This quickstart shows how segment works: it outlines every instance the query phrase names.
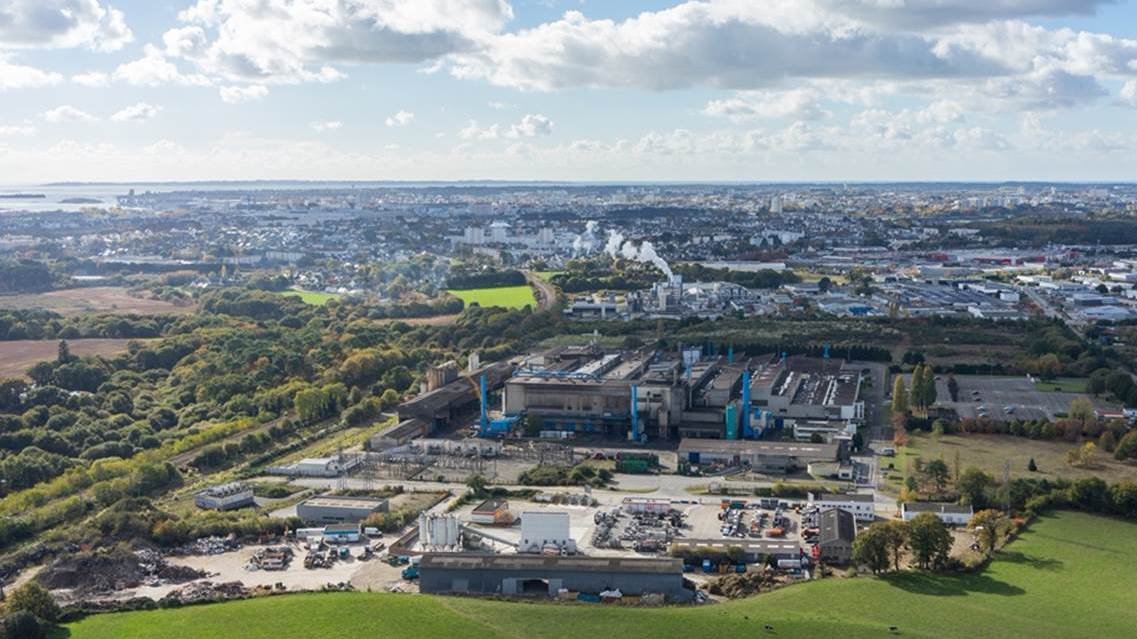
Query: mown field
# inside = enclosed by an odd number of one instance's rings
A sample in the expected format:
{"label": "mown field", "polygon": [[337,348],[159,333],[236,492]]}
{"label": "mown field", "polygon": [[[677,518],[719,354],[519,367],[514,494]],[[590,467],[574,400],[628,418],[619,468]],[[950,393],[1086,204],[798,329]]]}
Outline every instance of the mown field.
{"label": "mown field", "polygon": [[338,295],[322,292],[293,289],[279,292],[283,295],[298,297],[302,302],[315,306],[322,306],[333,300],[339,299]]}
{"label": "mown field", "polygon": [[[998,479],[1002,477],[1005,462],[1009,461],[1010,478],[1026,477],[1051,480],[1062,478],[1074,480],[1086,477],[1099,477],[1110,483],[1126,480],[1137,481],[1137,465],[1115,460],[1111,454],[1099,448],[1088,466],[1072,466],[1066,463],[1066,452],[1080,445],[1061,441],[1046,441],[1006,435],[984,435],[980,434],[935,436],[917,433],[910,436],[910,445],[899,450],[895,458],[880,458],[881,467],[885,467],[891,462],[895,467],[883,488],[890,488],[893,493],[898,493],[914,459],[921,456],[925,461],[942,458],[951,468],[958,452],[960,468],[976,467]],[[1034,472],[1028,470],[1029,461],[1034,458],[1038,470]]]}
{"label": "mown field", "polygon": [[528,306],[536,307],[537,303],[531,287],[527,285],[516,286],[461,290],[450,290],[449,293],[463,300],[466,305],[475,303],[483,307],[495,307],[519,309]]}
{"label": "mown field", "polygon": [[100,286],[59,290],[42,293],[32,293],[4,296],[0,297],[0,308],[11,309],[36,309],[52,311],[65,316],[94,313],[141,315],[182,314],[194,312],[194,304],[178,304],[158,299],[132,296],[126,288],[113,286]]}
{"label": "mown field", "polygon": [[[23,377],[28,368],[41,361],[54,360],[58,355],[58,340],[18,340],[16,341],[0,341],[0,378],[11,377],[17,378]],[[70,352],[75,356],[98,355],[110,356],[126,351],[128,344],[132,341],[144,343],[154,340],[142,340],[98,338],[68,340]]]}
{"label": "mown field", "polygon": [[652,637],[656,639],[687,639],[766,636],[811,638],[833,636],[851,639],[889,636],[949,638],[1131,637],[1137,624],[1137,609],[1130,604],[1137,585],[1137,525],[1078,513],[1065,513],[1041,518],[983,573],[958,576],[907,574],[890,578],[830,579],[788,588],[738,602],[694,608],[639,609],[577,605],[554,606],[452,598],[364,593],[285,596],[201,607],[91,617],[64,628],[56,639],[137,639],[155,637],[174,639],[307,639],[313,636],[379,636],[405,639],[464,638],[505,638]]}

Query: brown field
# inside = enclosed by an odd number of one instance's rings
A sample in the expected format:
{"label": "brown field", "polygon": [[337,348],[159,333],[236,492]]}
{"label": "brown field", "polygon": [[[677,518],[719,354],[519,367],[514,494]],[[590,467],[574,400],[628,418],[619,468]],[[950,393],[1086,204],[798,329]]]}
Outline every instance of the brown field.
{"label": "brown field", "polygon": [[401,322],[411,326],[444,326],[454,324],[459,316],[457,314],[452,314],[448,315],[442,315],[429,317],[411,318],[394,318],[374,320],[377,324],[389,324]]}
{"label": "brown field", "polygon": [[55,312],[65,316],[89,313],[151,315],[177,313],[189,313],[193,311],[193,305],[178,305],[166,301],[132,296],[126,288],[109,286],[59,290],[35,294],[23,294],[0,297],[0,309],[41,309]]}
{"label": "brown field", "polygon": [[[58,340],[24,340],[22,341],[0,341],[0,378],[11,377],[22,377],[27,369],[38,362],[56,359],[58,351]],[[86,339],[67,340],[72,354],[80,356],[91,355],[112,355],[125,351],[130,341],[145,342],[149,340],[92,338]]]}

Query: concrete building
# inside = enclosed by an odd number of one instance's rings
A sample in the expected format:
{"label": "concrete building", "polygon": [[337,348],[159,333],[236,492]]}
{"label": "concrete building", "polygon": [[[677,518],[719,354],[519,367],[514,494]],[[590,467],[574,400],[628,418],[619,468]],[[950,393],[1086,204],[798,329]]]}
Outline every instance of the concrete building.
{"label": "concrete building", "polygon": [[829,508],[822,511],[819,516],[819,532],[817,543],[820,560],[830,564],[846,564],[851,561],[853,553],[853,544],[857,533],[855,517],[852,512],[839,508]]}
{"label": "concrete building", "polygon": [[473,509],[470,516],[470,522],[485,525],[508,525],[515,521],[511,512],[510,512],[508,500],[489,499],[484,501]]}
{"label": "concrete building", "polygon": [[272,467],[267,470],[268,474],[281,475],[292,477],[338,477],[346,474],[363,463],[363,457],[359,455],[338,455],[333,457],[317,458],[306,458],[288,466]]}
{"label": "concrete building", "polygon": [[388,511],[389,506],[387,500],[358,497],[324,495],[311,498],[297,505],[297,516],[307,523],[358,523],[375,513]]}
{"label": "concrete building", "polygon": [[973,515],[973,508],[969,505],[965,506],[951,503],[939,502],[918,502],[914,503],[905,503],[901,505],[901,513],[904,521],[910,521],[922,512],[931,512],[947,525],[954,526],[964,526],[969,523]]}
{"label": "concrete building", "polygon": [[665,558],[560,557],[525,555],[478,555],[455,553],[428,553],[423,556],[419,566],[421,592],[431,594],[467,594],[548,597],[555,596],[563,589],[572,592],[592,594],[615,591],[628,595],[661,594],[670,602],[688,602],[695,593],[683,586],[682,560]]}
{"label": "concrete building", "polygon": [[233,482],[204,489],[195,496],[195,503],[198,508],[223,511],[236,509],[256,505],[252,488],[246,484],[238,482]]}
{"label": "concrete building", "polygon": [[808,493],[808,504],[822,511],[834,508],[850,511],[858,522],[871,522],[875,520],[875,499],[873,494],[825,494],[817,495]]}
{"label": "concrete building", "polygon": [[361,537],[361,532],[358,524],[329,524],[323,530],[323,541],[330,544],[353,543],[360,541]]}
{"label": "concrete building", "polygon": [[693,465],[712,464],[722,464],[732,466],[745,466],[757,472],[773,474],[787,474],[805,470],[813,462],[836,462],[847,457],[847,447],[843,444],[821,444],[773,441],[719,440],[685,438],[680,443],[678,451],[680,459]]}

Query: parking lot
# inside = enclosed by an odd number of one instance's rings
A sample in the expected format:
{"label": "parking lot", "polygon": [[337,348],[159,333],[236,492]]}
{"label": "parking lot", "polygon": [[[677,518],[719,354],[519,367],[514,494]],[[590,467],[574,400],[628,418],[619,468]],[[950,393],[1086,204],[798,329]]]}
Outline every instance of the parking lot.
{"label": "parking lot", "polygon": [[[958,401],[953,401],[947,387],[947,375],[941,375],[937,381],[937,404],[955,410],[960,418],[974,418],[982,416],[999,420],[1055,420],[1058,414],[1066,414],[1072,400],[1083,395],[1067,392],[1044,392],[1036,389],[1034,383],[1024,376],[1005,377],[985,376],[955,376],[959,386]],[[1091,398],[1096,408],[1116,410],[1116,406],[1097,398]],[[910,376],[906,376],[905,383],[910,387]]]}

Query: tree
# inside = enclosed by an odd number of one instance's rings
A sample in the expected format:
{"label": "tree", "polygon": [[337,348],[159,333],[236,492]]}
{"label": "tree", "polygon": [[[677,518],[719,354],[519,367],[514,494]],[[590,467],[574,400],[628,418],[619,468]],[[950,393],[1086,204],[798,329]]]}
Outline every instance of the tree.
{"label": "tree", "polygon": [[912,552],[914,564],[922,570],[943,566],[949,556],[952,544],[952,537],[946,526],[934,513],[924,512],[918,515],[908,523],[907,533],[908,546]]}
{"label": "tree", "polygon": [[923,470],[924,477],[935,486],[937,493],[942,493],[947,484],[950,479],[950,470],[945,462],[940,459],[935,459],[927,463]]}
{"label": "tree", "polygon": [[952,401],[957,403],[959,395],[959,384],[953,374],[949,374],[947,381],[947,388]]}
{"label": "tree", "polygon": [[469,490],[473,495],[478,496],[485,494],[487,486],[487,481],[485,477],[479,474],[475,474],[467,480],[466,485]]}
{"label": "tree", "polygon": [[43,625],[37,617],[28,611],[21,610],[4,617],[2,628],[5,639],[41,639],[46,636]]}
{"label": "tree", "polygon": [[883,524],[886,535],[887,544],[894,566],[894,570],[899,571],[904,547],[906,546],[908,537],[908,522],[901,520],[893,520]]}
{"label": "tree", "polygon": [[1037,472],[1038,468],[1034,458],[1033,457],[1029,460],[1027,468],[1029,472]]}
{"label": "tree", "polygon": [[1109,489],[1104,480],[1096,477],[1090,477],[1077,480],[1070,488],[1070,497],[1076,506],[1090,512],[1103,512],[1110,501]]}
{"label": "tree", "polygon": [[1068,411],[1068,415],[1070,419],[1079,420],[1084,430],[1086,422],[1095,418],[1094,406],[1089,398],[1081,396],[1071,401]]}
{"label": "tree", "polygon": [[54,377],[54,366],[49,362],[39,361],[27,370],[27,374],[37,386],[44,386],[50,384]]}
{"label": "tree", "polygon": [[875,574],[882,572],[888,568],[891,562],[888,534],[884,524],[874,524],[855,538],[853,546],[853,559],[856,564],[866,566]]}
{"label": "tree", "polygon": [[935,404],[937,397],[937,392],[933,367],[929,364],[925,364],[922,372],[923,378],[921,384],[921,404],[926,410]]}
{"label": "tree", "polygon": [[892,395],[892,400],[891,409],[894,414],[904,414],[909,410],[908,401],[908,394],[902,376],[897,375],[894,380]]}
{"label": "tree", "polygon": [[58,620],[61,610],[49,592],[35,581],[29,581],[12,591],[4,602],[4,610],[8,615],[20,611],[25,611],[44,621],[53,622]]}
{"label": "tree", "polygon": [[1122,437],[1121,441],[1117,445],[1114,454],[1115,459],[1121,460],[1137,458],[1137,430],[1133,430]]}
{"label": "tree", "polygon": [[913,369],[909,391],[909,397],[908,401],[910,408],[914,411],[922,410],[923,406],[922,402],[924,395],[923,384],[924,380],[923,371],[924,366],[918,363]]}
{"label": "tree", "polygon": [[1098,446],[1107,452],[1112,453],[1116,450],[1117,442],[1116,437],[1112,431],[1112,430],[1106,429],[1099,438]]}
{"label": "tree", "polygon": [[1007,529],[1009,522],[1001,511],[994,509],[986,509],[975,513],[969,522],[968,527],[975,536],[981,550],[989,557],[994,551],[999,540]]}
{"label": "tree", "polygon": [[1128,480],[1122,480],[1110,488],[1110,499],[1114,512],[1124,517],[1131,518],[1137,517],[1137,484]]}
{"label": "tree", "polygon": [[988,490],[993,484],[993,477],[975,467],[967,467],[956,480],[956,489],[960,494],[961,503],[978,507],[982,507],[988,503]]}
{"label": "tree", "polygon": [[60,340],[57,347],[57,363],[64,364],[71,362],[74,358],[70,351],[69,346],[66,340]]}

